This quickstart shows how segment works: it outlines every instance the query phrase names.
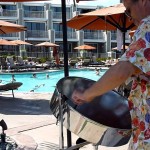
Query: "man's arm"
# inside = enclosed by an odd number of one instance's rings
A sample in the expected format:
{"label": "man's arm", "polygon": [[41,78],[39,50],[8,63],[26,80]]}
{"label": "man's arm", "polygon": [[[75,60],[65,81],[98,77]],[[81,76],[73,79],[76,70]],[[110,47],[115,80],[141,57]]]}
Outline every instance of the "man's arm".
{"label": "man's arm", "polygon": [[127,78],[131,76],[132,75],[140,74],[141,70],[135,66],[131,63],[126,61],[120,61],[115,65],[110,68],[99,80],[83,93],[82,93],[75,91],[72,96],[73,101],[78,104],[82,104],[84,102],[88,102],[93,101],[91,100],[97,96],[101,95],[115,88],[125,82]]}

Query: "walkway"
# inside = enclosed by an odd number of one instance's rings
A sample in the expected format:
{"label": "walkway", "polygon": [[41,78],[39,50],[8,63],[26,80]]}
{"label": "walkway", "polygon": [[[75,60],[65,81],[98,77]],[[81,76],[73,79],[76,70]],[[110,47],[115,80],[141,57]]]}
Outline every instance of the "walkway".
{"label": "walkway", "polygon": [[[6,133],[8,135],[15,139],[19,145],[20,149],[25,150],[59,150],[59,127],[60,126],[56,125],[56,120],[52,114],[49,108],[49,102],[51,95],[52,94],[46,93],[15,93],[15,99],[13,99],[11,93],[5,92],[0,95],[0,119],[4,119],[8,125],[8,129]],[[128,143],[127,145],[116,148],[111,148],[99,146],[99,150],[126,150],[128,146]],[[80,150],[93,150],[93,146],[90,144],[85,146]],[[77,138],[78,138],[76,135],[72,134],[72,139],[74,145]],[[66,144],[66,131],[64,128],[64,132],[65,146]]]}

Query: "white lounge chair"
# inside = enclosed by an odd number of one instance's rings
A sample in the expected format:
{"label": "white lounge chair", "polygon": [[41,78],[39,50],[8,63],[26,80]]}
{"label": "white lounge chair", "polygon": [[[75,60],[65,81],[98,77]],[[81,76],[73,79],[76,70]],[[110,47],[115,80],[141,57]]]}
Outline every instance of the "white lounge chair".
{"label": "white lounge chair", "polygon": [[18,69],[18,67],[15,63],[13,59],[13,57],[7,57],[6,59],[8,70],[11,69]]}

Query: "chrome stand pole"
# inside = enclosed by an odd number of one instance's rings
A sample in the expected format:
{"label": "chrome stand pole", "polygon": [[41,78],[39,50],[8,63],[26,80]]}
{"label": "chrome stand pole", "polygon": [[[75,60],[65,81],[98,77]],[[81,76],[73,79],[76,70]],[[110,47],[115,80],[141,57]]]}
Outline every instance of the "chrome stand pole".
{"label": "chrome stand pole", "polygon": [[59,98],[58,96],[59,102],[59,149],[62,150],[64,149],[64,141],[63,128],[63,115],[62,102],[61,95],[59,92]]}
{"label": "chrome stand pole", "polygon": [[98,150],[98,145],[93,145],[93,150]]}

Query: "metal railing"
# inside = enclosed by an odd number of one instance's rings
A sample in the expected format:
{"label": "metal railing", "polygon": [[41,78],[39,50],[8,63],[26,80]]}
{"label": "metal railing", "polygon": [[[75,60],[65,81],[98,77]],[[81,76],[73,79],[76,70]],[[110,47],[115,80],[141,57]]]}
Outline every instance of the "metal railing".
{"label": "metal railing", "polygon": [[31,18],[46,18],[45,12],[43,11],[24,11],[24,17]]}
{"label": "metal railing", "polygon": [[[43,52],[35,51],[33,52],[26,52],[22,53],[23,55],[21,56],[28,57],[33,57],[38,59],[42,58],[46,58],[50,60],[54,59],[52,53],[53,52]],[[77,59],[79,57],[87,58],[91,58],[92,54],[91,56],[91,52],[86,52],[81,55],[81,53],[79,52],[68,52],[68,58],[75,59]],[[4,51],[0,50],[0,55],[3,56],[11,55],[20,56],[20,53],[14,50],[8,51]],[[106,58],[111,57],[107,54],[109,53],[94,53],[94,56],[97,58]],[[60,58],[64,58],[64,53],[62,52],[60,52],[59,55]],[[116,54],[112,55],[112,58],[116,58],[117,54],[115,55]],[[119,58],[121,55],[120,53],[120,55]]]}
{"label": "metal railing", "polygon": [[117,33],[111,33],[111,40],[116,40],[117,38]]}
{"label": "metal railing", "polygon": [[[117,40],[117,33],[111,33],[111,40]],[[126,33],[125,40],[130,40],[128,33],[127,35]]]}
{"label": "metal railing", "polygon": [[19,37],[19,33],[11,33],[7,34],[0,34],[0,38],[11,37]]}
{"label": "metal railing", "polygon": [[25,33],[25,37],[28,38],[48,38],[48,32],[47,31],[35,30],[29,30]]}
{"label": "metal railing", "polygon": [[[67,38],[70,39],[77,39],[77,33],[75,32],[67,32]],[[63,37],[63,32],[61,31],[55,31],[55,38],[57,38],[60,39],[58,38],[62,39]]]}
{"label": "metal railing", "polygon": [[104,34],[102,32],[96,31],[94,32],[84,32],[84,39],[104,39]]}
{"label": "metal railing", "polygon": [[[27,56],[30,57],[42,58],[46,58],[53,59],[52,53],[41,52],[35,51],[37,52],[27,52]],[[76,59],[78,57],[82,57],[87,58],[85,57],[91,58],[91,52],[86,52],[81,55],[81,53],[79,52],[68,52],[68,58],[71,58]],[[93,54],[97,57],[95,58],[108,58],[108,56],[109,58],[108,53],[95,53]],[[60,52],[59,55],[60,58],[63,58],[64,57],[64,53],[62,52]]]}
{"label": "metal railing", "polygon": [[3,9],[2,13],[1,11],[0,13],[0,17],[17,17],[17,10],[11,10]]}
{"label": "metal railing", "polygon": [[[53,12],[53,19],[62,19],[62,12]],[[70,12],[67,12],[66,15],[66,19],[70,19],[71,17]]]}

